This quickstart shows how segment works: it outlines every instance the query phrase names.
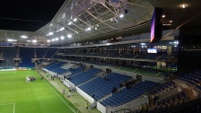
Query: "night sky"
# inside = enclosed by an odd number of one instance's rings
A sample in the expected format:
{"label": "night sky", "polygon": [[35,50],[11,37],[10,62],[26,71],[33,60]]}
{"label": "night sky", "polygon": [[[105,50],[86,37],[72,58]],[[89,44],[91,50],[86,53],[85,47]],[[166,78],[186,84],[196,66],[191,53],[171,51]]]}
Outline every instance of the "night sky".
{"label": "night sky", "polygon": [[0,29],[9,30],[14,30],[31,31],[35,31],[37,30],[46,24],[51,21],[60,8],[64,2],[66,0],[1,0],[0,7]]}

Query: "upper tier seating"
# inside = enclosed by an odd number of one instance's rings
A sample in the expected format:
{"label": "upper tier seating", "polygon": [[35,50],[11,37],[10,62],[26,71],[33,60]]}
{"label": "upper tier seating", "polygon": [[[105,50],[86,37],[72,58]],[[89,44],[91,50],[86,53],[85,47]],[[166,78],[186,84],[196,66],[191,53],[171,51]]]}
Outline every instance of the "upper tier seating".
{"label": "upper tier seating", "polygon": [[170,58],[171,57],[167,55],[169,54],[162,54],[160,58],[158,59],[161,60],[169,60]]}
{"label": "upper tier seating", "polygon": [[137,55],[137,57],[135,58],[140,59],[156,59],[158,57],[157,54],[153,54],[149,53],[151,54],[141,54]]}
{"label": "upper tier seating", "polygon": [[36,50],[36,57],[39,58],[43,58],[44,57],[46,52],[47,52],[48,48],[35,48]]}
{"label": "upper tier seating", "polygon": [[[45,58],[51,58],[57,51],[57,49],[55,48],[48,48],[47,53],[45,56]],[[56,54],[55,56],[52,58],[55,58]]]}
{"label": "upper tier seating", "polygon": [[32,48],[20,48],[20,58],[22,58],[22,61],[19,65],[19,67],[34,67],[35,65],[36,64],[32,63],[31,58],[35,57],[34,56],[34,49]]}
{"label": "upper tier seating", "polygon": [[5,61],[0,64],[1,67],[7,67],[7,68],[15,66],[14,65],[14,64],[12,60],[13,60],[14,57],[15,59],[17,52],[16,51],[17,49],[16,48],[8,47],[3,47],[5,48],[1,48],[2,54],[3,54],[3,58],[5,58]]}

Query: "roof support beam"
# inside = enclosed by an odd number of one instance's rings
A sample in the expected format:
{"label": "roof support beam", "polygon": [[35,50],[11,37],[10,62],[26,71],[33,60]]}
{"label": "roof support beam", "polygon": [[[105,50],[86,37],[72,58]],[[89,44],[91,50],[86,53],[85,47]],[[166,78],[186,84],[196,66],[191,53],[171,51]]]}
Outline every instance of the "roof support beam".
{"label": "roof support beam", "polygon": [[98,19],[98,18],[89,12],[85,10],[85,12],[86,12],[90,15],[96,19],[100,22],[106,25],[115,30],[116,30],[116,28],[108,24],[103,22],[103,20]]}
{"label": "roof support beam", "polygon": [[117,13],[113,11],[107,6],[105,4],[101,3],[101,5],[102,5],[115,15],[117,15]]}

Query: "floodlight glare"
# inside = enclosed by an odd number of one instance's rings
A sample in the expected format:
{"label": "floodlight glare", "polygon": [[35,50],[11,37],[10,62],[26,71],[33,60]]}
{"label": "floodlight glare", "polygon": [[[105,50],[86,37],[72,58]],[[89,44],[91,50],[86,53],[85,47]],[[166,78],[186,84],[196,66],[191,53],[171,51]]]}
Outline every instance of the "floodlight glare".
{"label": "floodlight glare", "polygon": [[49,35],[53,35],[53,32],[49,32],[48,35],[49,37]]}
{"label": "floodlight glare", "polygon": [[38,41],[36,40],[32,40],[33,43],[36,43]]}
{"label": "floodlight glare", "polygon": [[71,25],[72,23],[73,22],[69,22],[68,25]]}
{"label": "floodlight glare", "polygon": [[70,38],[73,36],[70,34],[68,34],[67,37]]}
{"label": "floodlight glare", "polygon": [[14,39],[7,39],[8,42],[16,42],[18,40]]}
{"label": "floodlight glare", "polygon": [[31,40],[27,40],[27,42],[33,42]]}
{"label": "floodlight glare", "polygon": [[89,27],[84,30],[86,31],[90,31],[91,29],[91,27]]}
{"label": "floodlight glare", "polygon": [[27,35],[22,35],[21,38],[25,38],[24,39],[29,37],[25,36]]}
{"label": "floodlight glare", "polygon": [[124,14],[120,14],[119,17],[122,18],[124,17]]}
{"label": "floodlight glare", "polygon": [[59,31],[63,31],[64,29],[64,27],[62,27],[62,29],[61,27]]}
{"label": "floodlight glare", "polygon": [[64,36],[59,37],[62,39],[60,40],[64,40]]}
{"label": "floodlight glare", "polygon": [[73,21],[76,22],[77,20],[77,18],[74,18]]}

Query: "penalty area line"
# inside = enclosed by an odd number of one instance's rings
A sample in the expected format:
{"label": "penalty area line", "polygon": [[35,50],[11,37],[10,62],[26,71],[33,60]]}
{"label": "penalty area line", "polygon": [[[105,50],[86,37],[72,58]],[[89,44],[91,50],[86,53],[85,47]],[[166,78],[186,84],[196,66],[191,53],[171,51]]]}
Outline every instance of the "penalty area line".
{"label": "penalty area line", "polygon": [[14,103],[7,103],[5,104],[0,104],[0,106],[7,105],[12,105],[13,107],[13,113],[15,113],[15,108],[16,104]]}

